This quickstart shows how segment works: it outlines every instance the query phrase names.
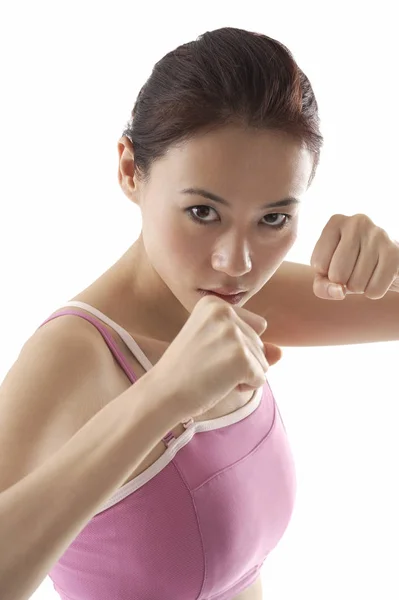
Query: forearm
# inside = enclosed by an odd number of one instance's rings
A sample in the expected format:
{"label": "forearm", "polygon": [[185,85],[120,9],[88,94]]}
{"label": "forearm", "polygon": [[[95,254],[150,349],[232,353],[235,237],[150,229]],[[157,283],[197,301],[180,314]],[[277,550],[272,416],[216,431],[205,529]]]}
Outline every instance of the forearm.
{"label": "forearm", "polygon": [[349,294],[344,300],[338,301],[322,299],[316,296],[313,291],[314,270],[309,265],[284,261],[268,283],[247,303],[246,308],[264,317],[269,322],[261,340],[281,346],[326,346],[368,343],[399,340],[399,292],[388,291],[382,299],[372,300],[361,294]]}
{"label": "forearm", "polygon": [[118,489],[156,444],[178,421],[166,399],[161,396],[162,390],[156,386],[150,372],[99,412],[81,429],[50,459],[23,479],[0,494],[0,597],[4,600],[23,600],[29,598],[67,548],[108,498]]}

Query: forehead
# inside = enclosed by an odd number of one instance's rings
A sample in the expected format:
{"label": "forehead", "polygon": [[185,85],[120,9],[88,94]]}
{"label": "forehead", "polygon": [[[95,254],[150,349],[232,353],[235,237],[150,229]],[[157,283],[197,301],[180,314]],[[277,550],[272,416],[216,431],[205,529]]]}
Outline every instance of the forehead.
{"label": "forehead", "polygon": [[198,185],[231,198],[244,193],[247,195],[252,193],[258,197],[260,193],[277,200],[284,195],[296,194],[301,196],[306,190],[313,164],[313,157],[303,144],[282,132],[247,129],[241,127],[229,126],[197,136],[175,147],[170,148],[165,157],[154,164],[153,175],[168,179],[172,185],[182,187]]}

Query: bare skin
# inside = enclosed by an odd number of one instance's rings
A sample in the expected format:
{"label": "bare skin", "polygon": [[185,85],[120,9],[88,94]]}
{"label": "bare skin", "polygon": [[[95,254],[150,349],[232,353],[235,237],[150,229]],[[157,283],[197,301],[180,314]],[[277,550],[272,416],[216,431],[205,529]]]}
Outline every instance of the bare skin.
{"label": "bare skin", "polygon": [[[269,280],[281,264],[296,239],[299,210],[298,204],[267,208],[263,206],[292,196],[299,199],[306,191],[312,167],[312,158],[306,149],[284,134],[273,132],[257,132],[236,127],[227,128],[195,138],[178,148],[171,148],[166,157],[157,160],[152,166],[149,179],[145,182],[135,172],[134,151],[130,140],[123,136],[118,143],[119,162],[118,177],[121,188],[128,198],[139,206],[142,216],[142,230],[140,236],[124,255],[94,282],[73,298],[94,306],[129,332],[154,365],[183,326],[201,296],[199,290],[227,286],[244,288],[249,291],[238,306],[244,306]],[[253,393],[233,395],[220,403],[217,414],[203,415],[203,420],[227,414],[248,402]],[[113,365],[109,375],[116,396],[131,384],[117,365]],[[251,586],[233,600],[262,600],[262,589],[260,576]],[[144,371],[115,332],[109,329],[136,375],[141,377]],[[182,193],[183,189],[197,187],[222,197],[230,203],[229,207],[195,194]],[[154,451],[130,477],[128,482],[155,461],[165,449],[161,441]],[[190,219],[187,209],[196,206],[192,213],[209,224],[203,226]],[[277,231],[273,226],[286,221],[284,213],[292,217],[285,228]],[[177,424],[174,432],[177,437],[183,430],[181,424]]]}

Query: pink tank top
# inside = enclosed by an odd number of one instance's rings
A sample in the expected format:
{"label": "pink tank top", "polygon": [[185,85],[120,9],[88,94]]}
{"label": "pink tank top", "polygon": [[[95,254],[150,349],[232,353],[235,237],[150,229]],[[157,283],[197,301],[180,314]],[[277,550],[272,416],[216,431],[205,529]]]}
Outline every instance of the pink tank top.
{"label": "pink tank top", "polygon": [[[185,432],[176,439],[171,431],[164,439],[166,450],[157,461],[134,479],[117,490],[98,511],[77,536],[48,574],[61,600],[231,600],[255,581],[265,560],[284,534],[292,515],[296,490],[295,467],[286,432],[269,384],[265,383],[245,406],[225,416],[205,421],[190,421],[185,424]],[[133,384],[137,379],[101,322],[111,326],[147,371],[152,365],[127,331],[96,309],[85,303],[74,301],[65,304],[86,310],[95,317],[72,309],[63,309],[53,314],[43,324],[62,315],[76,315],[89,321],[99,330],[115,358]]]}

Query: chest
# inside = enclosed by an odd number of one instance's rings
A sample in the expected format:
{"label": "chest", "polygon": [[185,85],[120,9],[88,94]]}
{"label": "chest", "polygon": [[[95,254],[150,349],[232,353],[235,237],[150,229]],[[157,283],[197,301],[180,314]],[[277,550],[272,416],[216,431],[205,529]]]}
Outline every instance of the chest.
{"label": "chest", "polygon": [[[247,403],[253,397],[253,392],[240,393],[234,392],[225,398],[210,410],[194,419],[204,421],[221,417],[236,411]],[[161,439],[138,466],[133,470],[123,484],[125,485],[137,477],[157,461],[167,449],[164,443]],[[147,340],[134,335],[135,340],[154,367],[161,358],[167,347],[166,344]],[[129,366],[138,379],[144,376],[146,371],[115,332],[109,331],[118,347],[123,354]],[[109,376],[115,389],[115,395],[119,394],[132,384],[122,369],[116,362],[114,368],[110,371]],[[260,575],[250,586],[236,596],[231,600],[262,600],[262,585]],[[172,431],[176,439],[186,431],[182,423],[176,423]]]}
{"label": "chest", "polygon": [[[233,391],[210,410],[194,418],[194,421],[204,421],[221,417],[236,411],[243,406],[246,405],[253,396],[254,392],[239,392]],[[160,342],[137,335],[133,337],[150,362],[155,366],[166,350],[169,345],[164,342]],[[161,439],[145,457],[143,461],[133,470],[123,484],[124,485],[131,481],[141,474],[158,460],[166,450],[166,446],[162,440]],[[115,397],[127,389],[131,384],[130,380],[119,365],[115,361],[107,377],[110,382],[112,393],[112,397]],[[146,371],[132,353],[115,331],[108,327],[109,332],[118,347],[123,354],[127,363],[138,379],[145,375]],[[171,431],[176,439],[186,431],[182,423],[176,423]]]}

